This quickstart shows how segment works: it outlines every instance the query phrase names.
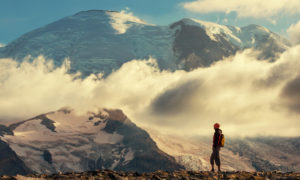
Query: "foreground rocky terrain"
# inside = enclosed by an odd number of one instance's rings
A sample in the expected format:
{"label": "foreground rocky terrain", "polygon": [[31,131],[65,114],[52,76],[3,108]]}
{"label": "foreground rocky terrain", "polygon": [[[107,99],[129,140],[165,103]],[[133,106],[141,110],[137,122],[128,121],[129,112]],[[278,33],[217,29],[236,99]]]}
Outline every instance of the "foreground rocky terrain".
{"label": "foreground rocky terrain", "polygon": [[283,173],[279,171],[265,172],[246,172],[242,171],[228,172],[223,172],[219,173],[206,171],[175,171],[171,172],[163,171],[159,171],[148,173],[126,172],[118,172],[109,170],[97,171],[91,171],[79,173],[72,172],[72,173],[59,174],[45,175],[46,174],[38,175],[34,175],[22,176],[18,175],[13,177],[11,176],[1,176],[1,179],[101,179],[112,180],[147,179],[153,179],[157,180],[164,179],[175,179],[173,180],[182,179],[188,180],[191,179],[253,179],[257,180],[264,179],[300,179],[300,173],[289,172]]}

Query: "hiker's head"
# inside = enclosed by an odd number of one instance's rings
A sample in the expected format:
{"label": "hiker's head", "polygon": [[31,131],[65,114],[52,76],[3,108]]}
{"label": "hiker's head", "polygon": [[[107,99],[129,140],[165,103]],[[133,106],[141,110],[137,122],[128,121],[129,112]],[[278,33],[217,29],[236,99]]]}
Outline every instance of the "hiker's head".
{"label": "hiker's head", "polygon": [[214,129],[219,129],[220,128],[220,124],[219,123],[215,123],[214,125]]}

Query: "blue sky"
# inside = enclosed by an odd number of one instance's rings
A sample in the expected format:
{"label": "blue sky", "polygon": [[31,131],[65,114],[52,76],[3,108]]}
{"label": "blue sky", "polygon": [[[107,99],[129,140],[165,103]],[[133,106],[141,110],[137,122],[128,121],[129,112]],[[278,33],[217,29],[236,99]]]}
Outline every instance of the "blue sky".
{"label": "blue sky", "polygon": [[[21,35],[34,29],[43,26],[66,16],[72,15],[80,11],[92,9],[115,10],[119,11],[128,8],[133,14],[150,23],[161,25],[167,25],[182,18],[195,18],[208,21],[216,22],[221,24],[241,26],[249,24],[258,24],[266,27],[279,34],[286,35],[286,30],[291,24],[295,24],[300,18],[298,10],[297,12],[292,14],[286,13],[283,10],[269,16],[255,17],[247,16],[243,17],[241,11],[233,8],[232,11],[228,11],[226,4],[221,4],[223,7],[219,7],[220,1],[225,2],[225,0],[210,0],[211,3],[216,3],[216,5],[204,4],[209,7],[216,7],[215,9],[211,8],[198,9],[196,8],[185,7],[183,3],[189,3],[197,0],[189,0],[0,0],[0,43],[6,44],[21,36]],[[265,0],[264,2],[271,3],[279,0]],[[257,0],[243,0],[243,2],[249,1],[250,7],[252,2]],[[208,0],[198,0],[201,3],[207,3]],[[191,6],[204,6],[201,4],[191,4]],[[286,11],[291,11],[290,7],[286,7]],[[261,9],[261,13],[268,10]],[[227,2],[237,0],[226,0]],[[207,12],[202,12],[207,10]]]}

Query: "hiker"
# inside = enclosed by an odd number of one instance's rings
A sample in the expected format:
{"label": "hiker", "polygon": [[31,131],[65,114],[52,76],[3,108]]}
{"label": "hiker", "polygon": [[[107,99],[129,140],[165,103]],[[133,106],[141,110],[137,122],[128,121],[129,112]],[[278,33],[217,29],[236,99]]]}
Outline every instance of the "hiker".
{"label": "hiker", "polygon": [[210,158],[211,167],[212,167],[211,171],[214,172],[214,161],[218,167],[218,171],[220,172],[221,171],[221,167],[220,158],[219,152],[222,146],[223,148],[225,140],[225,139],[221,129],[218,128],[220,128],[220,124],[219,123],[215,123],[214,126],[215,132],[213,138],[213,142],[212,151],[213,151]]}

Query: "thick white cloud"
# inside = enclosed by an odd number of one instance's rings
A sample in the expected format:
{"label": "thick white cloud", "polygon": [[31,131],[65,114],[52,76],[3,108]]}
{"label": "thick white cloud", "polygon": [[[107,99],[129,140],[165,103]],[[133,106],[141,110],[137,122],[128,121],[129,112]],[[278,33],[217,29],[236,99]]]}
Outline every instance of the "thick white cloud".
{"label": "thick white cloud", "polygon": [[5,46],[6,45],[0,42],[0,48]]}
{"label": "thick white cloud", "polygon": [[298,97],[297,92],[300,88],[299,76],[300,60],[300,46],[296,46],[283,53],[275,63],[257,60],[256,55],[251,50],[247,50],[217,63],[208,68],[199,68],[190,72],[180,71],[171,72],[158,70],[154,59],[144,60],[133,60],[125,64],[106,78],[92,75],[85,79],[81,79],[75,74],[68,74],[68,60],[63,66],[56,68],[41,56],[32,63],[24,62],[20,64],[10,59],[0,59],[0,118],[2,122],[9,122],[28,118],[67,106],[74,107],[78,112],[92,111],[98,108],[121,108],[129,118],[140,126],[146,128],[150,127],[168,132],[197,134],[210,134],[213,122],[220,122],[227,136],[236,135],[266,135],[299,136],[300,129],[299,112],[293,107],[298,107]]}
{"label": "thick white cloud", "polygon": [[300,21],[296,22],[298,23],[292,25],[288,28],[287,32],[289,36],[289,38],[292,43],[298,45],[296,44],[300,44]]}
{"label": "thick white cloud", "polygon": [[[92,110],[99,107],[136,109],[137,111],[146,104],[149,104],[151,99],[165,87],[170,83],[177,80],[170,72],[159,72],[153,59],[142,61],[138,61],[134,60],[129,63],[124,64],[121,69],[113,73],[105,79],[92,75],[85,79],[78,78],[78,74],[68,74],[68,59],[63,66],[54,69],[52,61],[46,61],[42,56],[35,59],[32,64],[26,61],[20,64],[10,59],[0,59],[0,119],[3,121],[17,119],[24,119],[29,118],[38,114],[48,112],[66,106],[72,106],[78,110],[85,111]],[[159,84],[164,80],[169,81],[164,85]],[[149,93],[148,89],[152,89]]]}
{"label": "thick white cloud", "polygon": [[191,2],[183,3],[184,8],[190,11],[202,13],[219,12],[226,12],[224,13],[236,12],[239,17],[253,17],[255,18],[270,17],[274,16],[280,13],[289,14],[295,14],[300,13],[300,1],[298,0],[241,0],[225,0],[227,1],[221,0],[198,0]]}

